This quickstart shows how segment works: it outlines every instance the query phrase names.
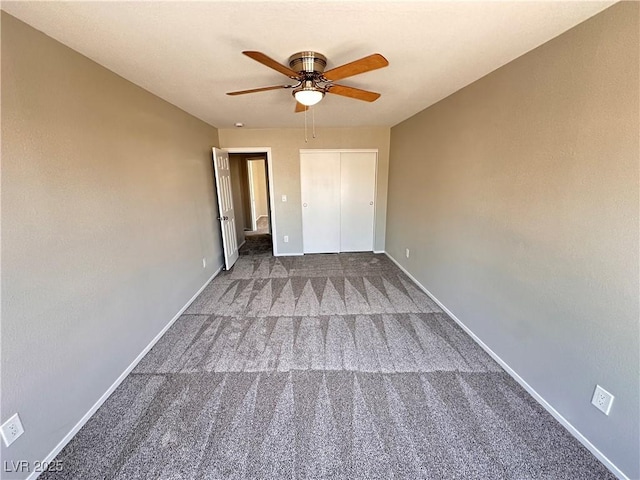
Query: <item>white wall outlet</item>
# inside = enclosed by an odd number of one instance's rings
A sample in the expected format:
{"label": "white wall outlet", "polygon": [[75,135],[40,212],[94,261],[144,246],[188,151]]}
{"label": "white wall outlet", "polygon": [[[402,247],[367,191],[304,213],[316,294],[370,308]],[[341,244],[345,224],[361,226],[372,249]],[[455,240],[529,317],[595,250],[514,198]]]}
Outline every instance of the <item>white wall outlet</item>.
{"label": "white wall outlet", "polygon": [[202,259],[202,264],[203,268],[206,268],[206,259],[204,256]]}
{"label": "white wall outlet", "polygon": [[591,402],[595,407],[602,411],[605,415],[609,415],[613,402],[615,397],[610,393],[597,384],[591,401]]}
{"label": "white wall outlet", "polygon": [[286,235],[284,237],[284,243],[288,243],[289,241],[289,237],[290,236]]}
{"label": "white wall outlet", "polygon": [[409,248],[406,248],[405,253],[406,258],[409,258],[410,256],[410,252]]}
{"label": "white wall outlet", "polygon": [[10,445],[25,432],[20,419],[18,413],[16,413],[0,426],[0,433],[7,448]]}
{"label": "white wall outlet", "polygon": [[288,195],[284,194],[281,196],[282,202],[287,202],[287,196]]}

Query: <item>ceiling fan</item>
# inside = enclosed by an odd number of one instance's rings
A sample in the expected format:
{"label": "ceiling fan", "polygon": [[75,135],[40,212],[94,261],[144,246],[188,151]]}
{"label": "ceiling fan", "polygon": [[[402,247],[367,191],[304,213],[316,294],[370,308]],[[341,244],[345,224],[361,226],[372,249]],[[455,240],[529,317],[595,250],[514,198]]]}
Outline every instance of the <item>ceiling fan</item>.
{"label": "ceiling fan", "polygon": [[324,97],[325,93],[330,93],[370,102],[377,100],[381,94],[333,83],[334,81],[388,66],[388,61],[381,55],[376,53],[324,72],[328,60],[324,55],[311,51],[305,51],[294,54],[288,59],[289,67],[281,64],[263,53],[255,51],[243,51],[242,53],[256,61],[285,75],[296,82],[295,84],[278,85],[247,90],[228,92],[227,95],[239,95],[279,89],[293,89],[292,93],[297,102],[295,112],[305,111],[311,106],[319,102]]}

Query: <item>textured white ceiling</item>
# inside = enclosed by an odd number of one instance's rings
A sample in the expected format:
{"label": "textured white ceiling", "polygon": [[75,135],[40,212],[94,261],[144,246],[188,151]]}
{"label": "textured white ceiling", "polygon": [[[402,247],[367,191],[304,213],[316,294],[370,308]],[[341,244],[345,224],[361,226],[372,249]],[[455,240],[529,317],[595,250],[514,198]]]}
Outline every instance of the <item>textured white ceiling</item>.
{"label": "textured white ceiling", "polygon": [[278,90],[236,97],[227,96],[224,92],[287,83],[286,77],[242,55],[242,50],[258,50],[285,64],[291,54],[304,50],[314,50],[328,56],[328,69],[376,52],[383,54],[391,62],[389,67],[346,79],[338,83],[383,93],[373,104],[329,94],[314,110],[317,126],[392,126],[594,15],[615,2],[611,1],[497,1],[440,2],[403,1],[333,2],[317,1],[257,2],[243,1],[51,2],[3,2],[2,9],[166,100],[216,127],[227,128],[243,121],[248,128],[301,127],[304,114],[293,114],[294,101],[289,90]]}

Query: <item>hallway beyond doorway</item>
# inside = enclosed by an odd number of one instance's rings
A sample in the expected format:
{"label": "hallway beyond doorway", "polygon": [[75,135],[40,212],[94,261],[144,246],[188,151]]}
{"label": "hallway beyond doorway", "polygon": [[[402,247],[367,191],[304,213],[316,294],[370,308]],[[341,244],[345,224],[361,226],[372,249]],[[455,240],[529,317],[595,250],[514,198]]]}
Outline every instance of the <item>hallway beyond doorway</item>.
{"label": "hallway beyond doorway", "polygon": [[245,231],[245,236],[252,236],[265,234],[269,234],[269,217],[265,215],[260,217],[256,221],[256,230],[250,231]]}

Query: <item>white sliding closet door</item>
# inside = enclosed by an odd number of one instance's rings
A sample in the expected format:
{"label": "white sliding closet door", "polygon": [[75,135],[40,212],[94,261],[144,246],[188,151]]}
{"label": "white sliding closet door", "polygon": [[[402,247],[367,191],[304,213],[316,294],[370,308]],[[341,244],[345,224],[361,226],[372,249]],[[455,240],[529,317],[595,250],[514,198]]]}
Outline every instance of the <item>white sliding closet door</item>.
{"label": "white sliding closet door", "polygon": [[377,164],[377,153],[362,151],[301,151],[300,159],[303,232],[303,253],[324,253],[373,251],[374,238],[375,192]]}
{"label": "white sliding closet door", "polygon": [[341,223],[340,230],[340,252],[373,251],[374,233],[376,167],[377,156],[375,152],[342,152],[341,156],[340,179],[341,191],[340,214]]}
{"label": "white sliding closet door", "polygon": [[300,161],[303,234],[303,253],[334,253],[340,251],[340,157],[340,152],[324,152],[320,153],[301,153]]}

